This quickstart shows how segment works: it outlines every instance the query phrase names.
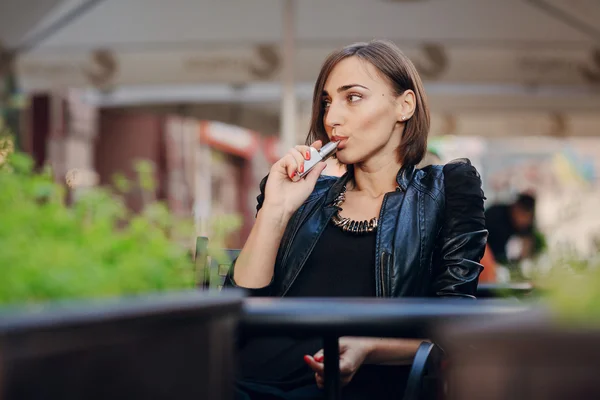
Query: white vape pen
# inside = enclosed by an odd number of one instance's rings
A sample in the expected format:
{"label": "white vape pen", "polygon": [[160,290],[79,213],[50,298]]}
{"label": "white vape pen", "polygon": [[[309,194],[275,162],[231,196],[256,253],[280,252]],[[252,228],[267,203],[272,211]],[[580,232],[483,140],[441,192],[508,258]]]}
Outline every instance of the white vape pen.
{"label": "white vape pen", "polygon": [[296,173],[292,179],[295,182],[306,176],[320,161],[324,161],[332,155],[334,154],[339,144],[339,140],[335,142],[329,142],[323,146],[319,151],[310,146],[310,159],[304,161],[304,173]]}

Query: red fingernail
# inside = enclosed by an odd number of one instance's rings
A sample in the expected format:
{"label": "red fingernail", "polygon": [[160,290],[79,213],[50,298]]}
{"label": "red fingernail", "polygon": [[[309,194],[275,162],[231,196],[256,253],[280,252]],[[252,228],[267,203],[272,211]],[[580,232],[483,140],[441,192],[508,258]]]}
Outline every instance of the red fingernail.
{"label": "red fingernail", "polygon": [[308,160],[310,159],[310,153],[311,152],[307,151],[306,152],[305,158]]}
{"label": "red fingernail", "polygon": [[290,175],[290,178],[293,179],[296,174],[295,170],[294,173],[293,171]]}
{"label": "red fingernail", "polygon": [[308,364],[310,364],[311,361],[310,356],[306,355],[304,357],[304,361]]}
{"label": "red fingernail", "polygon": [[315,361],[320,362],[322,362],[324,358],[324,356],[322,355],[320,356],[315,357]]}
{"label": "red fingernail", "polygon": [[304,164],[301,164],[299,170],[300,173],[303,173],[304,171]]}

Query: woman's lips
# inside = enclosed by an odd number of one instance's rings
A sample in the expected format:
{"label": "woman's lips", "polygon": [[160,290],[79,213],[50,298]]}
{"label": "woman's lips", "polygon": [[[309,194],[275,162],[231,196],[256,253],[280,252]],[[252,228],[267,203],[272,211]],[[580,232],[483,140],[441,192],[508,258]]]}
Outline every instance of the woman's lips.
{"label": "woman's lips", "polygon": [[343,136],[333,135],[331,138],[332,141],[339,141],[339,144],[337,148],[338,151],[344,148],[347,140],[348,138]]}

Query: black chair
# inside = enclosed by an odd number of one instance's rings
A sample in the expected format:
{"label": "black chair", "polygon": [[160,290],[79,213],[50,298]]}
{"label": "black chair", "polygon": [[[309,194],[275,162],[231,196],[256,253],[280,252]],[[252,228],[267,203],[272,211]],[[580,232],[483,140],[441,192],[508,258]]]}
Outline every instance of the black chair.
{"label": "black chair", "polygon": [[[441,367],[444,354],[440,347],[430,342],[423,342],[419,347],[415,356],[409,375],[403,400],[436,400],[440,397],[438,391],[443,389]],[[196,273],[198,279],[197,286],[204,290],[214,290],[219,291],[223,288],[225,280],[233,262],[242,250],[232,249],[226,249],[220,250],[221,256],[219,260],[209,257],[208,246],[209,241],[207,237],[198,237],[196,243],[196,253],[195,257]]]}
{"label": "black chair", "polygon": [[205,290],[216,290],[220,291],[223,288],[225,280],[233,262],[238,256],[241,250],[235,249],[219,249],[221,260],[214,257],[209,257],[208,250],[208,238],[204,237],[198,237],[196,241],[196,250],[195,261],[197,281],[197,286]]}
{"label": "black chair", "polygon": [[442,365],[444,354],[440,347],[433,343],[427,342],[422,342],[416,353],[407,382],[403,400],[439,399],[439,393],[443,390]]}

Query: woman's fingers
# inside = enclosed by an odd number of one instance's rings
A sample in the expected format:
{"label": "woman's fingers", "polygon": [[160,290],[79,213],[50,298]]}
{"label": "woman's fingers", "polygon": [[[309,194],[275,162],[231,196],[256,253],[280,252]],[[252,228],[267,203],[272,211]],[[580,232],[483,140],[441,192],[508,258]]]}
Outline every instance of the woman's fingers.
{"label": "woman's fingers", "polygon": [[305,354],[304,359],[305,363],[316,373],[320,375],[324,375],[324,364],[320,362],[317,362],[312,356],[306,355]]}
{"label": "woman's fingers", "polygon": [[314,360],[321,363],[324,361],[324,352],[323,350],[319,350],[318,352],[313,355]]}
{"label": "woman's fingers", "polygon": [[[323,389],[325,384],[324,373],[324,359],[322,349],[313,356],[305,355],[304,360],[307,364],[315,373],[315,379],[316,383],[319,388]],[[340,382],[342,386],[347,385],[352,380],[353,374],[352,368],[348,365],[340,365]],[[342,364],[342,360],[340,360],[340,364]]]}
{"label": "woman's fingers", "polygon": [[317,150],[320,150],[322,146],[322,140],[318,140],[314,142],[309,146],[305,145],[298,145],[294,147],[297,151],[299,151],[304,158],[305,160],[309,160],[311,157],[311,147]]}
{"label": "woman's fingers", "polygon": [[298,150],[295,148],[293,148],[288,151],[288,155],[292,156],[296,162],[297,168],[297,172],[299,173],[303,173],[304,171],[304,164],[305,158],[303,154]]}
{"label": "woman's fingers", "polygon": [[282,166],[285,171],[286,175],[291,179],[294,177],[297,172],[298,168],[298,164],[295,158],[290,154],[285,155],[280,161],[280,165]]}
{"label": "woman's fingers", "polygon": [[299,146],[295,146],[295,150],[297,150],[302,156],[304,160],[309,160],[311,156],[310,147],[305,145],[297,145]]}
{"label": "woman's fingers", "polygon": [[314,142],[309,146],[315,148],[316,150],[320,150],[322,146],[322,141],[320,140],[318,140]]}
{"label": "woman's fingers", "polygon": [[321,389],[325,388],[324,387],[324,380],[323,376],[318,374],[319,373],[315,373],[315,379],[317,386]]}
{"label": "woman's fingers", "polygon": [[[317,386],[321,389],[323,389],[325,385],[325,381],[323,376],[316,373],[315,374],[315,379]],[[339,379],[342,386],[345,386],[350,383],[351,379],[348,377],[347,377]]]}
{"label": "woman's fingers", "polygon": [[350,361],[344,357],[340,357],[339,368],[340,372],[340,376],[348,376],[352,374],[354,370],[354,369]]}
{"label": "woman's fingers", "polygon": [[[311,156],[310,146],[318,150],[322,147],[322,140],[317,140],[309,146],[301,145],[296,146],[288,151],[288,152],[280,161],[286,172],[287,176],[292,180],[297,173],[304,173],[304,163],[306,160],[310,160]],[[313,179],[316,180],[326,165],[315,167],[318,171],[317,173],[313,174]]]}

